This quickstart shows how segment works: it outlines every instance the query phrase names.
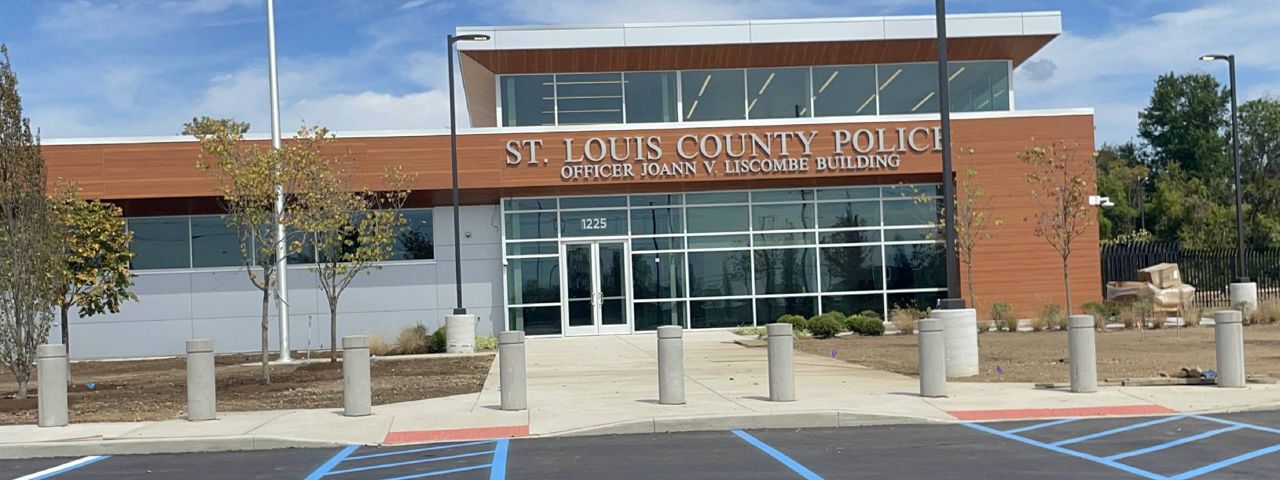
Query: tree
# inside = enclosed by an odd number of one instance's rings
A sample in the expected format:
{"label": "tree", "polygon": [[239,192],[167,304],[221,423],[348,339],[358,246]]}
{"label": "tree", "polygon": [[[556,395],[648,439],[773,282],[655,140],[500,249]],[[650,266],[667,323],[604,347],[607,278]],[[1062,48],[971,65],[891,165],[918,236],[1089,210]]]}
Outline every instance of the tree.
{"label": "tree", "polygon": [[1235,242],[1235,228],[1234,205],[1223,202],[1208,182],[1183,170],[1177,162],[1169,165],[1156,181],[1151,210],[1162,213],[1152,227],[1158,238],[1179,240],[1184,247],[1195,249],[1233,246]]}
{"label": "tree", "polygon": [[1248,243],[1255,248],[1266,248],[1280,243],[1280,180],[1280,134],[1280,99],[1270,98],[1262,98],[1245,102],[1240,108],[1241,163],[1244,203],[1251,207],[1245,212]]}
{"label": "tree", "polygon": [[[983,187],[976,182],[978,171],[968,167],[960,180],[959,190],[961,194],[955,208],[956,252],[959,261],[965,265],[966,273],[966,282],[970,305],[977,306],[973,273],[973,253],[979,243],[992,237],[991,228],[1003,224],[1003,220],[992,216],[990,212],[992,202]],[[945,227],[946,217],[941,215],[940,227]]]}
{"label": "tree", "polygon": [[1145,228],[1145,199],[1147,178],[1150,170],[1140,162],[1137,146],[1131,142],[1117,145],[1104,144],[1097,153],[1096,174],[1098,195],[1109,197],[1115,206],[1107,209],[1099,209],[1098,218],[1101,239],[1108,240],[1123,236],[1130,236]]}
{"label": "tree", "polygon": [[[1229,123],[1228,113],[1229,91],[1222,89],[1214,77],[1205,73],[1180,75],[1167,73],[1157,79],[1149,105],[1139,113],[1139,135],[1150,148],[1149,166],[1153,173],[1160,174],[1173,163],[1179,163],[1189,174],[1214,181],[1214,187],[1227,187],[1233,169],[1228,154],[1230,142],[1221,132]],[[1224,199],[1231,192],[1224,190]]]}
{"label": "tree", "polygon": [[[297,227],[304,199],[314,196],[314,177],[320,174],[316,153],[326,140],[322,129],[304,127],[277,150],[244,140],[249,124],[228,119],[202,117],[184,125],[183,134],[195,136],[199,141],[203,152],[196,166],[218,180],[217,189],[226,210],[228,224],[236,229],[246,271],[252,284],[262,292],[261,329],[261,360],[263,381],[270,384],[269,344],[269,300],[280,275],[275,260],[279,254],[287,256],[301,250],[301,242],[289,242],[279,249],[274,234],[277,224],[291,229]],[[283,210],[275,211],[276,187],[282,187],[286,198]]]}
{"label": "tree", "polygon": [[55,252],[53,215],[45,193],[46,177],[38,136],[33,135],[29,120],[22,115],[21,99],[17,91],[18,80],[10,65],[7,47],[0,43],[0,359],[15,377],[18,385],[17,398],[26,398],[37,346],[47,341],[55,300],[53,293],[53,277],[58,261]]}
{"label": "tree", "polygon": [[355,191],[351,184],[352,175],[343,168],[341,158],[323,155],[319,149],[332,141],[331,135],[322,127],[311,132],[316,141],[310,145],[316,148],[298,152],[312,157],[305,162],[317,166],[310,180],[312,187],[297,200],[300,206],[297,227],[318,253],[314,266],[310,270],[315,273],[320,289],[326,297],[330,316],[330,362],[337,362],[337,344],[338,306],[340,297],[358,275],[380,267],[379,263],[391,259],[396,240],[396,235],[405,221],[399,212],[409,194],[408,179],[397,169],[389,170],[385,176],[386,188],[383,192]]}
{"label": "tree", "polygon": [[65,185],[52,201],[59,241],[56,245],[62,262],[55,276],[55,288],[61,315],[61,340],[70,353],[68,325],[69,310],[74,306],[82,318],[108,312],[117,313],[122,302],[138,299],[129,291],[133,282],[128,266],[134,254],[128,249],[133,234],[127,231],[120,207],[108,203],[80,198],[75,185]]}
{"label": "tree", "polygon": [[1033,171],[1026,176],[1032,198],[1038,209],[1034,216],[1036,236],[1041,237],[1055,249],[1061,257],[1066,306],[1068,315],[1074,308],[1071,298],[1069,270],[1069,261],[1074,241],[1084,234],[1093,223],[1092,206],[1088,204],[1088,194],[1089,182],[1085,172],[1094,167],[1088,162],[1077,158],[1080,148],[1078,140],[1070,142],[1060,140],[1044,146],[1030,145],[1019,156],[1020,160],[1032,167]]}

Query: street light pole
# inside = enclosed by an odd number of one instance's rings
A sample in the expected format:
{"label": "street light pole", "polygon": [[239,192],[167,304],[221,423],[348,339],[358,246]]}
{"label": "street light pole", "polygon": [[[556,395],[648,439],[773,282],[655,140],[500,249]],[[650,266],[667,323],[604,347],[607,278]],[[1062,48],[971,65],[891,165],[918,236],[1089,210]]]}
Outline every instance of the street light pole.
{"label": "street light pole", "polygon": [[[276,183],[275,190],[274,215],[276,219],[274,238],[276,246],[277,307],[279,319],[279,361],[285,364],[292,361],[289,343],[289,314],[287,276],[287,257],[286,228],[279,220],[283,215],[285,207],[285,196],[282,184]],[[276,58],[274,0],[266,0],[267,17],[269,79],[270,113],[271,121],[272,149],[277,152],[281,147],[281,132],[279,108],[279,90]],[[278,173],[282,167],[277,163],[276,168]]]}
{"label": "street light pole", "polygon": [[940,132],[942,148],[942,176],[944,208],[943,213],[946,270],[947,276],[947,298],[941,300],[938,307],[944,309],[965,309],[964,301],[960,291],[960,277],[956,244],[955,205],[955,187],[953,181],[952,151],[950,125],[949,84],[947,60],[947,44],[945,0],[936,0],[935,5],[936,30],[938,50],[938,59],[937,63],[940,116]]}
{"label": "street light pole", "polygon": [[460,246],[460,213],[459,182],[457,152],[456,107],[454,80],[454,68],[455,44],[459,41],[485,41],[489,39],[488,35],[476,34],[455,36],[451,34],[447,36],[448,86],[449,94],[450,133],[452,188],[453,230],[456,295],[456,307],[453,311],[454,315],[466,315],[466,309],[463,303],[462,277],[462,262]]}
{"label": "street light pole", "polygon": [[1232,157],[1234,172],[1235,208],[1237,235],[1236,283],[1249,283],[1249,278],[1246,271],[1245,258],[1245,245],[1243,225],[1242,202],[1241,169],[1239,157],[1239,148],[1236,71],[1234,54],[1211,54],[1200,57],[1204,61],[1224,60],[1228,63],[1231,95],[1230,103],[1231,113]]}

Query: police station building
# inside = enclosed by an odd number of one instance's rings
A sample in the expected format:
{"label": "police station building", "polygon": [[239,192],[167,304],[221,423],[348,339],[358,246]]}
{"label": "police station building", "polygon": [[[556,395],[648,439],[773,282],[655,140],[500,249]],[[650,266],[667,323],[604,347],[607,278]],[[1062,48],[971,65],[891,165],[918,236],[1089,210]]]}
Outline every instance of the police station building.
{"label": "police station building", "polygon": [[[946,292],[943,246],[936,236],[941,181],[937,52],[932,15],[756,21],[458,28],[457,34],[486,34],[491,40],[459,42],[459,63],[470,126],[458,133],[464,306],[480,318],[479,335],[511,328],[543,336],[631,334],[674,323],[693,330],[763,325],[786,313],[887,311],[897,306],[930,306]],[[173,137],[48,140],[44,150],[51,182],[62,177],[77,182],[86,195],[120,204],[132,232],[137,300],[117,314],[72,319],[78,355],[95,357],[178,354],[187,338],[214,338],[220,350],[255,350],[262,297],[245,275],[236,233],[224,222],[213,179],[195,167],[200,148],[192,138]],[[990,202],[990,214],[1004,221],[974,253],[974,279],[981,315],[995,302],[1008,302],[1025,315],[1062,300],[1061,261],[1052,247],[1034,235],[1034,205],[1019,152],[1058,140],[1079,145],[1078,161],[1088,161],[1094,144],[1092,109],[1019,110],[1013,71],[1062,32],[1059,12],[951,15],[948,73],[956,173],[972,169]],[[390,338],[402,327],[422,323],[435,330],[455,306],[449,134],[445,130],[339,133],[338,146],[368,174],[395,165],[417,176],[393,259],[356,282],[341,298],[339,335],[366,332]],[[327,307],[308,266],[314,251],[289,258],[290,344],[296,348],[328,346]],[[1088,232],[1071,258],[1073,290],[1091,293],[1099,283],[1097,231]]]}

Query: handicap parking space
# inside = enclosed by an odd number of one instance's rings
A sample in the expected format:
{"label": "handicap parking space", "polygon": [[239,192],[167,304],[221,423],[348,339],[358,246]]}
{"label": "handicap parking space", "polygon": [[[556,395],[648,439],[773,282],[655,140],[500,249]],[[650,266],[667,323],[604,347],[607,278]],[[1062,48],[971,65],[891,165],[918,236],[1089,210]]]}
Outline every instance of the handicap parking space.
{"label": "handicap parking space", "polygon": [[1180,415],[1159,417],[1098,419],[1065,419],[1012,423],[1008,422],[966,423],[969,428],[1064,457],[1080,459],[1131,477],[1159,480],[1175,480],[1233,478],[1263,478],[1280,468],[1280,429],[1269,426],[1276,422],[1276,413],[1225,415]]}
{"label": "handicap parking space", "polygon": [[309,474],[305,476],[306,480],[403,480],[421,478],[462,479],[505,479],[509,443],[507,439],[488,440],[389,447],[361,447],[352,445],[335,453]]}
{"label": "handicap parking space", "polygon": [[686,432],[680,433],[527,439],[513,441],[511,445],[507,479],[568,479],[585,478],[602,480],[671,479],[710,479],[773,480],[799,477],[789,468],[732,432]]}

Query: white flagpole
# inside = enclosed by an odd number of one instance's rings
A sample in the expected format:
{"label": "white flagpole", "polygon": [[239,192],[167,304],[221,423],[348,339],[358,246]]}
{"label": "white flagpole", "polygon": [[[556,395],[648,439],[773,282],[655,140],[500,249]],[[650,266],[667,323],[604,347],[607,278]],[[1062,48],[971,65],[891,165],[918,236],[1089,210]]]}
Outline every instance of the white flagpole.
{"label": "white flagpole", "polygon": [[[286,229],[282,223],[277,222],[275,234],[276,245],[277,295],[277,308],[279,324],[279,361],[286,363],[292,361],[289,345],[289,310],[288,306]],[[272,148],[278,150],[281,145],[281,133],[279,109],[279,91],[276,59],[274,1],[266,0],[270,102]],[[276,193],[275,206],[276,218],[280,218],[285,206],[285,199],[282,185],[276,185]]]}

